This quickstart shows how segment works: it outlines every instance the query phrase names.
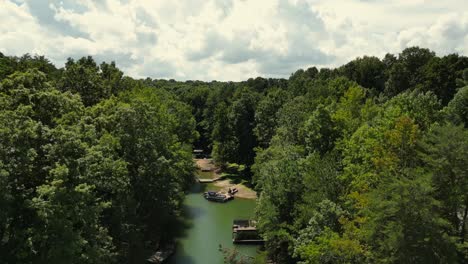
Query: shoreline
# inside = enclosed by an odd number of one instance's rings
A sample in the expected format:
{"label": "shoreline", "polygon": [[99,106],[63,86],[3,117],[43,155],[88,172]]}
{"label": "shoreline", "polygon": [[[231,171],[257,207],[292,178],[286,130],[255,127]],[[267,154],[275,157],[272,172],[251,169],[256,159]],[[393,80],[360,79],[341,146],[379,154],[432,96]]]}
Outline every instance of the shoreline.
{"label": "shoreline", "polygon": [[210,168],[211,178],[216,178],[221,177],[221,179],[212,183],[214,186],[219,188],[223,192],[227,193],[229,188],[237,188],[238,192],[235,194],[235,198],[248,199],[253,199],[253,200],[257,199],[257,194],[255,191],[241,183],[237,184],[231,183],[231,179],[223,179],[221,174],[219,174],[219,169],[213,164],[212,159],[194,159],[198,168],[201,169],[205,169]]}

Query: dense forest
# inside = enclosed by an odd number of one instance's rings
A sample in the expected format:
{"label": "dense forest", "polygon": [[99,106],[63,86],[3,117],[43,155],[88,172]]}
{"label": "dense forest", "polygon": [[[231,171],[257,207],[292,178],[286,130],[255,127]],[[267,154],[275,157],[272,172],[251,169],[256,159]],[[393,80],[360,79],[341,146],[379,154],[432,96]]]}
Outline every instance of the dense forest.
{"label": "dense forest", "polygon": [[468,58],[455,54],[439,56],[427,49],[411,46],[397,55],[389,54],[382,58],[364,56],[334,69],[312,67],[294,72],[288,79],[256,78],[241,82],[213,82],[149,79],[136,80],[123,74],[114,63],[97,64],[92,57],[68,60],[63,68],[56,68],[46,57],[25,55],[21,57],[0,55],[0,258],[2,263],[140,263],[144,250],[171,241],[173,220],[179,215],[184,194],[193,181],[194,166],[191,153],[194,148],[206,150],[222,166],[236,164],[242,168],[239,176],[248,179],[258,193],[256,216],[261,233],[266,242],[262,255],[272,263],[466,263],[468,259]]}
{"label": "dense forest", "polygon": [[113,64],[102,63],[99,67],[91,57],[83,58],[77,61],[69,60],[63,69],[56,69],[46,58],[25,56],[19,58],[0,56],[0,206],[0,263],[142,263],[142,250],[168,240],[171,235],[168,227],[178,212],[186,188],[193,180],[193,167],[191,155],[191,144],[196,138],[195,123],[188,105],[182,103],[165,91],[147,88],[140,82],[127,77]]}

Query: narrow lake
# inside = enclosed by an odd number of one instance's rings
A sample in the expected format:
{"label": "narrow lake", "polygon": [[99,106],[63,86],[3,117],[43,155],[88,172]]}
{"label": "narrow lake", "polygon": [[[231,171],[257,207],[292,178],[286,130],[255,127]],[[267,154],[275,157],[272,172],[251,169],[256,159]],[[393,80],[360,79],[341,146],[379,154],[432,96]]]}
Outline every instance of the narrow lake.
{"label": "narrow lake", "polygon": [[[254,216],[255,200],[241,199],[237,198],[226,203],[209,202],[203,198],[202,193],[207,190],[217,190],[210,184],[203,185],[198,183],[193,186],[190,193],[186,196],[184,204],[183,220],[185,224],[184,230],[182,231],[177,240],[176,253],[169,259],[168,263],[175,264],[219,264],[223,263],[223,256],[218,250],[220,244],[229,248],[233,248],[231,228],[233,219],[248,219]],[[244,255],[255,256],[258,247],[254,245],[236,245],[235,247]]]}

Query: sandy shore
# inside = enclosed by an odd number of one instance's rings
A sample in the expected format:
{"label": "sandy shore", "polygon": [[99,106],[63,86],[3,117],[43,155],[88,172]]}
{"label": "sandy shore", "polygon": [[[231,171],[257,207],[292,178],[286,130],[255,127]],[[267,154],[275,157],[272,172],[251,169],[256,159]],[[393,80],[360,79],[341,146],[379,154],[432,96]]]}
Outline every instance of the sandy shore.
{"label": "sandy shore", "polygon": [[[255,191],[249,188],[242,184],[234,184],[228,179],[224,180],[220,180],[213,183],[213,185],[219,188],[223,192],[227,192],[229,188],[237,188],[238,192],[234,196],[238,198],[251,199],[256,199],[257,195]],[[212,177],[217,178],[221,176],[218,172],[219,171],[213,163],[212,159],[195,159],[197,165],[199,169],[208,168],[212,169]]]}

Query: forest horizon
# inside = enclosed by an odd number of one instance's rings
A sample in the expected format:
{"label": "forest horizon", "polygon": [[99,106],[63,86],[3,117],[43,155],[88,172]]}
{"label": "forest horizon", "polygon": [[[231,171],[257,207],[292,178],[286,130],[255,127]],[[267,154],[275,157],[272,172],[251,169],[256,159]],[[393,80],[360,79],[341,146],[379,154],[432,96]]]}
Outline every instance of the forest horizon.
{"label": "forest horizon", "polygon": [[114,61],[98,63],[92,56],[66,60],[64,67],[58,68],[44,55],[11,56],[0,53],[0,263],[144,263],[155,251],[170,248],[178,251],[176,226],[191,227],[183,221],[186,198],[197,179],[195,148],[211,158],[219,176],[253,192],[256,196],[253,220],[264,243],[255,256],[245,256],[230,245],[222,250],[225,263],[386,263],[466,263],[468,257],[468,57],[455,53],[440,56],[428,48],[414,46],[382,57],[360,56],[335,68],[310,67],[293,71],[288,78],[252,78],[242,81],[177,81],[172,79],[134,78],[127,76]]}

